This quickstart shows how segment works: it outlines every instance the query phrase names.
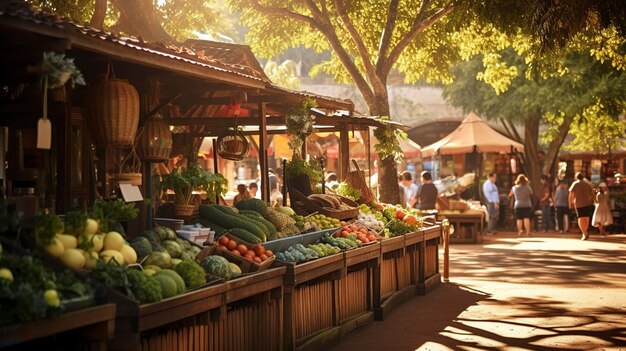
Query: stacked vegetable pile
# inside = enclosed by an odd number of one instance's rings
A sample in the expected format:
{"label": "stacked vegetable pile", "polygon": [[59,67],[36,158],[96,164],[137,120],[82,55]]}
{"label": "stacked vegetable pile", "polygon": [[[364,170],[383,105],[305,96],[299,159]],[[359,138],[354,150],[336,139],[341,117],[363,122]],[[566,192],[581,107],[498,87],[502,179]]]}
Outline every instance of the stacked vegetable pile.
{"label": "stacked vegetable pile", "polygon": [[301,244],[297,244],[290,247],[286,250],[276,254],[277,258],[282,261],[296,263],[306,262],[310,260],[318,258],[317,252],[315,250],[305,247]]}
{"label": "stacked vegetable pile", "polygon": [[130,241],[130,245],[136,252],[138,257],[138,261],[144,265],[154,265],[163,268],[169,268],[177,265],[183,261],[194,261],[201,248],[180,237],[171,229],[166,227],[157,227],[152,230],[144,231]]}
{"label": "stacked vegetable pile", "polygon": [[355,236],[361,243],[366,244],[372,242],[378,241],[379,239],[376,232],[370,230],[366,227],[361,224],[358,221],[350,224],[345,224],[335,232],[334,237],[348,238],[350,236]]}
{"label": "stacked vegetable pile", "polygon": [[[383,235],[388,238],[413,232],[419,230],[423,224],[419,214],[416,210],[409,208],[406,209],[401,207],[387,204],[374,204],[370,206],[363,204],[359,206],[360,213],[357,220],[359,223]],[[382,224],[383,229],[380,229]]]}
{"label": "stacked vegetable pile", "polygon": [[18,256],[7,253],[2,253],[2,246],[0,244],[0,326],[22,323],[47,317],[59,315],[66,310],[66,301],[83,298],[92,301],[94,289],[89,285],[79,280],[72,271],[65,269],[56,271],[45,265],[39,260],[29,255]]}
{"label": "stacked vegetable pile", "polygon": [[39,214],[35,221],[35,239],[38,246],[52,256],[60,259],[66,266],[75,270],[90,270],[95,268],[97,261],[101,260],[105,262],[113,261],[120,265],[137,263],[137,255],[134,249],[127,243],[122,235],[115,231],[104,232],[103,229],[107,226],[101,226],[100,222],[84,213],[75,212],[66,214],[65,221],[52,214]]}
{"label": "stacked vegetable pile", "polygon": [[354,208],[344,203],[341,198],[335,195],[329,194],[312,194],[308,196],[308,199],[317,205],[328,211],[335,212],[350,210],[353,210]]}
{"label": "stacked vegetable pile", "polygon": [[347,237],[334,237],[326,232],[320,239],[318,243],[305,246],[301,244],[296,244],[276,254],[277,259],[285,262],[296,263],[306,262],[311,260],[328,256],[339,253],[343,250],[347,250],[356,248],[360,246],[361,242],[357,239],[356,235],[352,234]]}
{"label": "stacked vegetable pile", "polygon": [[257,244],[252,247],[248,247],[247,245],[239,243],[235,240],[231,240],[226,236],[222,236],[214,245],[220,248],[227,250],[236,256],[240,256],[247,260],[259,264],[270,259],[274,255],[272,251],[266,250],[264,246],[260,244]]}
{"label": "stacked vegetable pile", "polygon": [[216,231],[216,235],[220,236],[227,232],[250,244],[259,244],[266,241],[299,234],[301,230],[296,224],[295,213],[291,208],[283,207],[269,208],[262,200],[256,199],[247,199],[237,203],[236,208],[219,205],[202,205],[199,211],[200,217],[197,222]]}

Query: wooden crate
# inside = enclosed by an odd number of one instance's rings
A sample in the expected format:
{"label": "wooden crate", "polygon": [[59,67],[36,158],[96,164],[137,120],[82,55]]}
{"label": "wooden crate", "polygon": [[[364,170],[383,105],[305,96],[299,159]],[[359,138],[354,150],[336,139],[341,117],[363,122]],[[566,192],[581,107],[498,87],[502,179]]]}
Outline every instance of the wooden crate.
{"label": "wooden crate", "polygon": [[4,327],[0,329],[0,347],[4,350],[68,350],[106,350],[108,341],[113,337],[115,326],[115,318],[116,308],[115,304],[106,304],[68,313],[55,318],[47,318],[13,326]]}
{"label": "wooden crate", "polygon": [[284,279],[284,350],[292,350],[323,349],[337,342],[339,337],[338,310],[336,305],[338,284],[337,280],[345,276],[346,269],[343,252],[298,265],[276,261],[275,265],[285,266],[287,270]]}
{"label": "wooden crate", "polygon": [[[185,350],[195,346],[195,340],[199,340],[201,332],[195,329],[195,320],[204,318],[203,314],[216,313],[211,310],[218,310],[222,307],[227,284],[220,284],[199,289],[154,303],[146,304],[140,304],[121,294],[109,294],[109,301],[117,303],[115,338],[111,341],[111,350],[160,350],[168,346],[177,345],[174,349]],[[187,335],[191,340],[178,342],[180,332]],[[173,328],[173,322],[180,328]],[[194,328],[184,327],[192,324]]]}
{"label": "wooden crate", "polygon": [[338,281],[338,294],[337,303],[341,336],[361,326],[374,320],[374,294],[373,289],[374,273],[380,263],[381,255],[380,245],[378,243],[361,247],[344,253],[347,274]]}
{"label": "wooden crate", "polygon": [[374,308],[375,318],[382,321],[393,309],[414,295],[415,286],[411,284],[411,261],[406,250],[406,236],[398,236],[396,237],[384,240],[380,243],[382,258],[379,265],[374,272],[373,288],[374,294]]}
{"label": "wooden crate", "polygon": [[427,293],[441,283],[441,279],[439,267],[439,244],[441,236],[441,226],[433,226],[435,227],[427,228],[424,232],[424,261],[423,294]]}
{"label": "wooden crate", "polygon": [[[188,315],[181,318],[172,317],[157,326],[140,331],[140,345],[135,350],[241,350],[280,350],[282,337],[282,285],[285,268],[277,268],[244,276],[213,287],[209,287],[198,291],[203,293],[204,299],[196,299],[199,304]],[[177,309],[188,309],[187,305],[183,304]],[[186,299],[195,299],[195,295]]]}

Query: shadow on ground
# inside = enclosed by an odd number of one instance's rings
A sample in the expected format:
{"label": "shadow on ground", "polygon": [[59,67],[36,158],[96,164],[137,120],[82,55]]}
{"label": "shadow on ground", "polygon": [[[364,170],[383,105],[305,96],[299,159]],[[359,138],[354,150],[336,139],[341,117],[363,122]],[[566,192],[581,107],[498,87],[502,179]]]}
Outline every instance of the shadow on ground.
{"label": "shadow on ground", "polygon": [[[385,321],[379,321],[350,333],[347,339],[331,350],[412,350],[430,340],[449,325],[450,321],[455,319],[466,309],[481,300],[489,298],[489,295],[483,292],[455,284],[445,284],[436,289],[437,293],[427,297],[418,297],[400,306]],[[432,305],[445,306],[445,308],[432,309]]]}
{"label": "shadow on ground", "polygon": [[[617,326],[611,321],[618,320],[626,320],[626,310],[617,308],[593,308],[574,311],[562,302],[544,298],[536,298],[514,297],[505,301],[489,299],[482,301],[483,318],[464,318],[462,313],[458,318],[454,318],[443,331],[429,340],[420,344],[420,340],[414,340],[418,343],[404,350],[412,350],[419,346],[418,350],[528,350],[545,351],[559,349],[579,349],[583,350],[599,348],[604,349],[626,347],[626,325]],[[507,310],[506,316],[499,314],[503,310]],[[493,316],[489,316],[491,310]]]}

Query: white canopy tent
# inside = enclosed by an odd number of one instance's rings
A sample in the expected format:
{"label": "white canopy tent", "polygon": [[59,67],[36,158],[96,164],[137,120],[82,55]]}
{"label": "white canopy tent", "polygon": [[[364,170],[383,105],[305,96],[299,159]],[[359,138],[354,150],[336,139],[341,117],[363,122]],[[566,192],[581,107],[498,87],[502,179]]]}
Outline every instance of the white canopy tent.
{"label": "white canopy tent", "polygon": [[437,155],[450,155],[471,153],[475,151],[479,153],[488,153],[492,152],[499,153],[508,153],[513,151],[524,152],[524,145],[504,136],[492,128],[475,114],[470,113],[461,123],[457,129],[440,140],[421,149],[422,157],[433,157]]}

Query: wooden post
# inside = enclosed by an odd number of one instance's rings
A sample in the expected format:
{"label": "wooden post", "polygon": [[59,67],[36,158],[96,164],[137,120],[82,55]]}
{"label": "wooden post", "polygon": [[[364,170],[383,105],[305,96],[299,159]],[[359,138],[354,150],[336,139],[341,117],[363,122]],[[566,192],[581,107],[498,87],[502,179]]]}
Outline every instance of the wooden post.
{"label": "wooden post", "polygon": [[339,166],[340,175],[339,176],[340,180],[344,180],[348,173],[350,168],[349,140],[349,133],[347,124],[342,124],[340,134],[340,168]]}
{"label": "wooden post", "polygon": [[[218,160],[217,145],[217,141],[214,137],[212,140],[213,160],[214,174],[218,174],[219,173],[218,166]],[[215,202],[216,204],[220,204],[220,194],[218,193],[217,192]]]}
{"label": "wooden post", "polygon": [[[372,169],[371,160],[371,140],[370,129],[371,128],[367,127],[362,131],[367,134],[367,137],[365,142],[365,146],[367,162],[368,175],[367,179],[367,183],[370,188],[371,186]],[[378,198],[376,195],[376,199]]]}
{"label": "wooden post", "polygon": [[268,178],[267,151],[267,128],[266,107],[266,103],[258,103],[258,112],[260,121],[259,124],[259,158],[261,177],[261,192],[262,198],[265,202],[269,202],[269,185],[267,180]]}
{"label": "wooden post", "polygon": [[449,282],[449,244],[450,228],[450,224],[447,218],[442,221],[444,251],[443,277],[443,282]]}

